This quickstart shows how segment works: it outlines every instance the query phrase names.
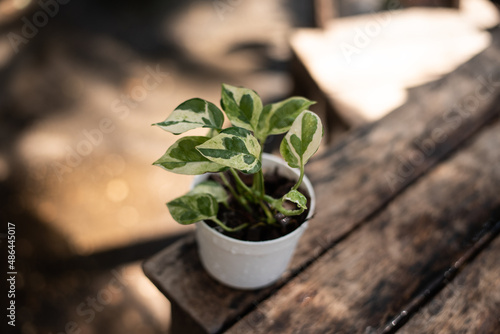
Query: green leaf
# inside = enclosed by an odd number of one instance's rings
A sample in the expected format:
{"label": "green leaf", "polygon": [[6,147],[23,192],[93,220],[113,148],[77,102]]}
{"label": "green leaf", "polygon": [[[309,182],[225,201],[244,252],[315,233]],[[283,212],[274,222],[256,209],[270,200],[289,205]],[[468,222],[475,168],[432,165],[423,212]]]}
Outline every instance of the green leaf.
{"label": "green leaf", "polygon": [[306,110],[299,115],[293,123],[289,131],[283,139],[280,146],[280,150],[281,154],[290,167],[302,169],[311,156],[318,150],[323,134],[323,129],[320,118],[313,112]]}
{"label": "green leaf", "polygon": [[212,103],[199,98],[194,98],[184,102],[177,107],[165,121],[153,124],[169,132],[176,134],[180,134],[192,129],[202,127],[215,129],[219,130],[222,129],[224,118],[222,111]]}
{"label": "green leaf", "polygon": [[218,164],[233,168],[241,171],[245,173],[255,173],[260,170],[261,166],[260,157],[261,151],[261,147],[257,139],[249,131],[242,128],[235,127],[224,130],[218,135],[197,146],[197,150],[206,158]]}
{"label": "green leaf", "polygon": [[[265,200],[273,207],[277,210],[282,213],[286,216],[290,216],[299,215],[307,209],[307,198],[303,194],[296,190],[292,189],[280,199],[274,199],[266,195]],[[285,208],[284,204],[288,201],[297,205],[297,209],[293,209]]]}
{"label": "green leaf", "polygon": [[229,196],[224,187],[219,183],[214,181],[208,180],[198,184],[188,193],[189,195],[207,193],[212,195],[216,199],[218,203],[224,203],[228,205]]}
{"label": "green leaf", "polygon": [[240,127],[255,132],[257,128],[263,105],[259,95],[254,91],[246,88],[242,88],[224,84],[222,86],[222,99],[221,104],[229,119],[234,126]]}
{"label": "green leaf", "polygon": [[317,103],[301,97],[292,97],[283,101],[272,104],[266,105],[261,113],[256,133],[256,137],[262,142],[264,143],[266,136],[284,133],[288,131],[296,117],[310,106]]}
{"label": "green leaf", "polygon": [[210,139],[209,137],[195,136],[187,136],[179,139],[170,147],[162,157],[152,164],[163,168],[171,172],[179,174],[196,175],[208,172],[218,172],[227,169],[225,166],[218,164],[207,159],[196,150],[196,146],[204,143]]}
{"label": "green leaf", "polygon": [[307,199],[303,194],[296,190],[292,190],[283,196],[283,201],[289,201],[296,204],[301,211],[300,213],[307,209]]}
{"label": "green leaf", "polygon": [[216,218],[218,210],[218,204],[214,196],[205,193],[203,194],[199,194],[185,195],[175,199],[167,203],[167,206],[174,220],[181,224],[185,225],[195,223],[203,220]]}

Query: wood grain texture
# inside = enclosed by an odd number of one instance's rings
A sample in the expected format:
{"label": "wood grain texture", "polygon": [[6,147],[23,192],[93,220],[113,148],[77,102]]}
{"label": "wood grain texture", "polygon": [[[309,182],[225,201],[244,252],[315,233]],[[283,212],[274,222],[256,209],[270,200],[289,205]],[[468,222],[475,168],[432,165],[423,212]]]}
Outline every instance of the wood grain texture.
{"label": "wood grain texture", "polygon": [[472,334],[479,333],[500,333],[500,237],[497,237],[478,257],[473,263],[468,266],[425,307],[419,312],[404,326],[397,332],[405,334],[450,333],[464,334],[468,333]]}
{"label": "wood grain texture", "polygon": [[442,163],[404,192],[375,217],[328,252],[256,309],[230,329],[226,333],[376,333],[406,304],[466,251],[475,235],[489,217],[492,210],[500,206],[500,170],[497,165],[500,160],[500,121],[493,126],[487,127],[473,142],[448,160]]}
{"label": "wood grain texture", "polygon": [[318,199],[316,215],[301,240],[289,270],[274,287],[252,292],[237,291],[223,286],[211,279],[202,268],[196,253],[196,246],[192,237],[180,241],[147,261],[144,265],[145,273],[167,297],[209,333],[216,333],[230,325],[252,309],[290,277],[292,273],[302,269],[337,242],[354,230],[375,212],[395,198],[399,193],[452,151],[466,138],[483,125],[497,113],[495,101],[500,91],[500,31],[495,31],[495,44],[442,80],[411,90],[408,104],[395,111],[377,123],[357,129],[325,154],[311,162],[307,168],[307,172],[315,186]]}
{"label": "wood grain texture", "polygon": [[399,313],[387,323],[385,327],[376,333],[387,334],[393,333],[403,325],[419,310],[431,300],[451,281],[470,263],[474,260],[476,256],[500,234],[500,206],[493,211],[490,219],[484,223],[480,232],[474,236],[474,241],[472,246],[468,248],[466,252],[457,260],[444,272],[430,283],[402,309],[400,309]]}

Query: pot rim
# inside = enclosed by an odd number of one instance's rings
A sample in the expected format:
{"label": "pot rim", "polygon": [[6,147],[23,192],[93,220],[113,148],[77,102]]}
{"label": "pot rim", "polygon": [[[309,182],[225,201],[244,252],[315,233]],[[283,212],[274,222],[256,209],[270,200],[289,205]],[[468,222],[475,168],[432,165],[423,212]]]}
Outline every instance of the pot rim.
{"label": "pot rim", "polygon": [[[291,232],[278,238],[269,240],[259,241],[251,241],[236,239],[225,235],[219,232],[202,221],[195,223],[197,227],[199,226],[208,230],[211,234],[229,242],[232,242],[244,245],[253,246],[271,245],[293,237],[296,234],[300,233],[308,227],[308,222],[314,213],[315,207],[315,194],[314,189],[306,174],[304,176],[302,184],[306,189],[309,194],[310,200],[310,206],[308,214],[305,221],[297,228]],[[297,177],[301,174],[297,168],[292,168],[281,158],[272,154],[263,152],[263,160],[266,159],[281,165],[285,168],[290,170],[295,173]],[[206,178],[209,173],[205,174],[199,175],[196,176],[192,186],[194,186],[196,179]]]}
{"label": "pot rim", "polygon": [[296,234],[301,233],[301,230],[307,229],[308,225],[308,220],[306,220],[297,228],[293,231],[287,234],[275,239],[260,241],[251,241],[236,239],[225,235],[219,232],[207,224],[203,221],[197,222],[196,225],[200,224],[200,227],[206,229],[211,234],[229,242],[242,245],[250,246],[250,247],[254,246],[258,246],[271,245],[282,242],[292,237]]}

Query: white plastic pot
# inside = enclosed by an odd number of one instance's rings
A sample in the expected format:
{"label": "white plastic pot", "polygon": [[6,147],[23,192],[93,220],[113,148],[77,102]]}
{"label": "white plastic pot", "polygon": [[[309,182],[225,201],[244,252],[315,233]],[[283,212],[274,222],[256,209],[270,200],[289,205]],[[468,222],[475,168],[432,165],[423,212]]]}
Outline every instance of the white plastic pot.
{"label": "white plastic pot", "polygon": [[[272,240],[256,242],[250,241],[244,241],[228,237],[218,232],[203,222],[197,222],[196,227],[196,237],[198,244],[198,249],[202,264],[210,275],[227,286],[240,289],[257,289],[270,285],[279,279],[288,266],[299,239],[309,224],[305,221],[300,227],[285,236]],[[281,159],[273,155],[263,153],[263,171],[277,168],[280,175],[294,179],[298,179],[299,171],[291,168]],[[315,206],[315,196],[313,188],[309,180],[304,176],[303,183],[310,197],[308,219],[312,216]],[[198,175],[193,182],[193,186],[207,179],[208,175]]]}

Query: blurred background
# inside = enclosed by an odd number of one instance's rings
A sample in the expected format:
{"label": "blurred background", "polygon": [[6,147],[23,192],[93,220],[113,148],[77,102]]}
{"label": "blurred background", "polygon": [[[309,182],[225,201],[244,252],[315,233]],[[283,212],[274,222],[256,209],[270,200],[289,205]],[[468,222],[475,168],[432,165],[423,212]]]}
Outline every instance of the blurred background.
{"label": "blurred background", "polygon": [[[218,104],[221,82],[256,89],[266,104],[296,94],[319,101],[313,108],[324,118],[330,144],[354,127],[376,120],[403,103],[405,89],[442,76],[487,47],[491,41],[487,30],[498,24],[498,9],[487,0],[437,1],[209,0],[162,1],[0,0],[0,210],[4,246],[8,221],[16,226],[16,331],[24,334],[45,333],[166,333],[170,322],[169,302],[142,273],[141,262],[191,231],[191,227],[180,226],[171,219],[164,204],[188,190],[191,177],[171,174],[150,165],[177,139],[150,124],[164,120],[177,105],[189,98],[199,97]],[[437,12],[434,18],[418,10],[422,5]],[[429,35],[435,37],[428,46]],[[441,43],[437,36],[450,43]]]}

